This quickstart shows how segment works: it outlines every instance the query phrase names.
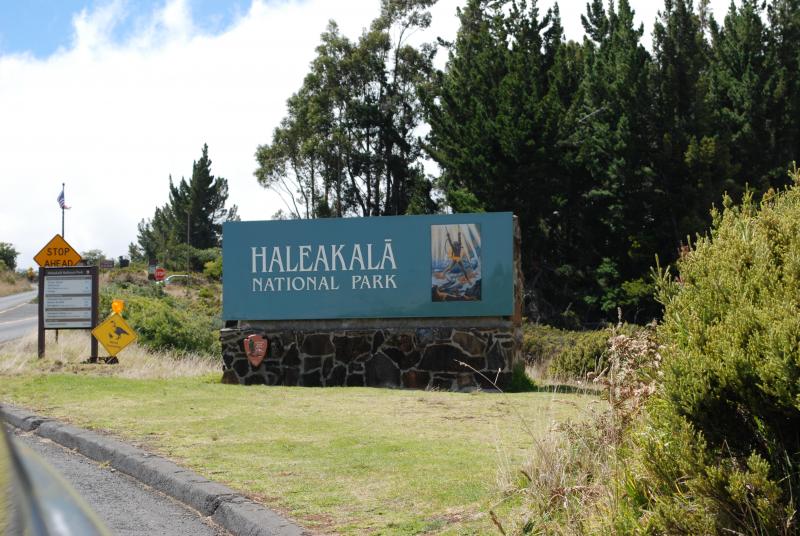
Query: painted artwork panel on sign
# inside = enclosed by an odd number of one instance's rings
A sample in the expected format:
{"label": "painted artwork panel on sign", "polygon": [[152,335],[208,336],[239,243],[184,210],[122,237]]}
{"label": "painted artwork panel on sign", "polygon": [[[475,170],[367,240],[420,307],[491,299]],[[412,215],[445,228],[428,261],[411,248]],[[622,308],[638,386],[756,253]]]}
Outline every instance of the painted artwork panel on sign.
{"label": "painted artwork panel on sign", "polygon": [[431,255],[432,285],[431,298],[433,302],[454,301],[480,301],[482,292],[481,255],[481,245],[480,226],[476,224],[458,224],[454,225],[431,225]]}
{"label": "painted artwork panel on sign", "polygon": [[226,320],[257,320],[477,316],[509,316],[513,308],[513,234],[511,213],[488,213],[433,216],[411,216],[280,221],[226,222],[223,228],[223,315]]}

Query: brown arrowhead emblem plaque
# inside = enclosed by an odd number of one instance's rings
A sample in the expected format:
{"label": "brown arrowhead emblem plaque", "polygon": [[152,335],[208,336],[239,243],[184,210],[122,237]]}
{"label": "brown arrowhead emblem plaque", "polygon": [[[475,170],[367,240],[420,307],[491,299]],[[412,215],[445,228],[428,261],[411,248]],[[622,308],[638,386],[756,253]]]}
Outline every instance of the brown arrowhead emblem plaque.
{"label": "brown arrowhead emblem plaque", "polygon": [[259,366],[262,362],[268,350],[268,340],[264,339],[261,335],[254,335],[247,336],[243,342],[245,352],[250,363],[254,368]]}

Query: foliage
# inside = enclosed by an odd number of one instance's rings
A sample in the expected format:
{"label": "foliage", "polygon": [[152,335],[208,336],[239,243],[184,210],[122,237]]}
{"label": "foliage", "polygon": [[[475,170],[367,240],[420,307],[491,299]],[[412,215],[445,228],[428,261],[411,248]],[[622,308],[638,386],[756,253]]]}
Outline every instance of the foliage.
{"label": "foliage", "polygon": [[14,248],[12,244],[5,242],[0,242],[0,259],[4,264],[6,269],[13,271],[17,268],[16,258],[20,253]]}
{"label": "foliage", "polygon": [[161,286],[140,280],[134,276],[121,275],[111,284],[105,286],[101,289],[100,311],[110,311],[112,299],[121,299],[125,301],[125,308],[122,315],[137,332],[140,344],[156,350],[174,350],[182,352],[220,356],[221,350],[217,332],[221,327],[218,303],[214,304],[202,299],[197,300],[166,294]]}
{"label": "foliage", "polygon": [[220,248],[199,249],[185,244],[178,244],[165,253],[162,264],[166,269],[178,272],[195,271],[202,271],[207,263],[212,261],[220,255]]}
{"label": "foliage", "polygon": [[272,143],[259,146],[256,153],[258,167],[255,174],[260,184],[275,191],[282,197],[290,218],[309,218],[352,215],[373,216],[388,214],[429,213],[437,208],[431,197],[431,186],[422,169],[422,145],[415,131],[422,123],[421,94],[431,78],[434,47],[427,44],[415,48],[408,43],[412,34],[429,26],[431,18],[428,9],[435,0],[382,0],[380,14],[355,43],[342,35],[332,20],[317,47],[317,54],[301,87],[287,102],[288,114],[273,132]]}
{"label": "foliage", "polygon": [[213,259],[208,261],[204,263],[203,274],[207,277],[214,280],[221,281],[223,272],[223,268],[222,257],[221,251],[218,251],[216,255]]}
{"label": "foliage", "polygon": [[634,518],[645,530],[656,533],[696,533],[787,534],[796,532],[797,491],[800,480],[800,439],[796,432],[800,427],[800,326],[796,311],[800,304],[800,174],[796,168],[791,173],[796,184],[781,192],[768,191],[759,205],[748,192],[739,206],[726,199],[723,211],[715,211],[711,234],[701,237],[679,263],[680,276],[677,281],[666,272],[660,272],[659,298],[665,305],[664,322],[658,330],[664,346],[662,394],[652,402],[646,419],[633,435],[635,450],[622,503],[615,511],[616,518]]}
{"label": "foliage", "polygon": [[511,381],[507,391],[513,393],[531,392],[535,391],[537,387],[533,379],[528,376],[524,363],[519,363],[513,368],[512,373]]}
{"label": "foliage", "polygon": [[81,257],[86,264],[91,266],[95,266],[99,265],[100,261],[105,260],[105,254],[101,250],[97,249],[93,249],[80,253]]}
{"label": "foliage", "polygon": [[[225,207],[228,197],[228,184],[226,179],[211,174],[211,160],[208,155],[208,146],[204,144],[201,157],[198,161],[193,162],[191,179],[187,182],[183,177],[178,184],[174,184],[171,175],[169,179],[169,201],[165,206],[156,208],[153,218],[141,221],[138,226],[137,244],[129,245],[129,253],[132,260],[148,260],[154,258],[165,262],[171,256],[179,261],[193,261],[193,251],[219,247],[221,236],[222,221],[238,220],[236,204],[229,208]],[[199,267],[195,265],[194,269],[201,270],[204,262],[199,261]]]}
{"label": "foliage", "polygon": [[542,324],[526,323],[523,327],[523,340],[522,344],[526,362],[529,365],[547,365],[559,354],[572,345],[574,338],[579,336],[580,332],[576,332],[560,329]]}
{"label": "foliage", "polygon": [[654,325],[640,328],[619,325],[614,329],[607,330],[610,340],[607,356],[608,365],[595,379],[595,383],[603,386],[608,405],[598,405],[582,419],[558,423],[547,436],[535,437],[529,459],[512,475],[506,476],[504,490],[507,499],[516,503],[507,516],[498,522],[510,534],[636,534],[637,519],[623,516],[612,519],[607,513],[617,506],[615,499],[625,491],[617,489],[617,482],[623,482],[631,440],[630,430],[640,422],[639,416],[657,388],[661,364],[660,347],[656,340]]}
{"label": "foliage", "polygon": [[608,341],[611,335],[611,330],[606,329],[591,331],[575,332],[570,344],[555,356],[549,364],[548,373],[552,378],[567,379],[586,380],[588,373],[597,373],[603,370],[607,363]]}
{"label": "foliage", "polygon": [[442,170],[436,182],[448,207],[455,211],[512,211],[519,217],[523,242],[523,271],[530,300],[527,315],[533,320],[567,327],[612,320],[620,307],[626,320],[643,323],[660,314],[647,274],[655,256],[672,263],[689,237],[710,225],[709,206],[725,192],[738,199],[749,182],[761,192],[786,184],[782,169],[800,154],[800,3],[796,0],[743,0],[732,4],[720,25],[710,13],[708,1],[664,0],[653,30],[652,55],[644,49],[629,0],[589,2],[582,19],[587,35],[581,43],[565,42],[557,6],[541,14],[536,2],[469,0],[458,12],[461,25],[455,40],[448,44],[448,65],[426,89],[426,116],[431,126],[425,148]]}

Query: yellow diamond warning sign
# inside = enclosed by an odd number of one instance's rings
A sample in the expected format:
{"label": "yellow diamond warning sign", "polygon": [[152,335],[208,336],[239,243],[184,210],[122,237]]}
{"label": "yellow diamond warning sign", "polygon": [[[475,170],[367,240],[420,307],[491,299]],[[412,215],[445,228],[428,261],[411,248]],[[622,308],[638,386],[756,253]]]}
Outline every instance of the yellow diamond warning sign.
{"label": "yellow diamond warning sign", "polygon": [[136,340],[137,336],[133,330],[120,315],[112,314],[104,321],[92,330],[92,334],[108,352],[110,356],[115,356],[126,346]]}
{"label": "yellow diamond warning sign", "polygon": [[34,259],[40,267],[67,267],[77,265],[83,258],[64,240],[62,236],[57,234],[48,243],[34,258]]}

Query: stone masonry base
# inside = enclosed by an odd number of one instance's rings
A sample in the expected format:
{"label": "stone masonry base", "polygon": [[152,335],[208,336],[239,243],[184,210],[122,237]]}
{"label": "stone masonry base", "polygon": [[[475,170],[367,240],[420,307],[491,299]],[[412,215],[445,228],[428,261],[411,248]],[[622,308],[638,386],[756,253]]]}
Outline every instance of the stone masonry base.
{"label": "stone masonry base", "polygon": [[[259,327],[242,327],[221,329],[223,356],[223,380],[228,383],[303,386],[365,386],[464,391],[476,389],[507,388],[511,379],[512,368],[519,359],[521,331],[517,326],[487,328],[445,327],[348,329],[340,331],[285,329],[275,330]],[[269,349],[264,361],[256,368],[250,364],[243,350],[243,339],[252,334],[260,334],[269,340]]]}

